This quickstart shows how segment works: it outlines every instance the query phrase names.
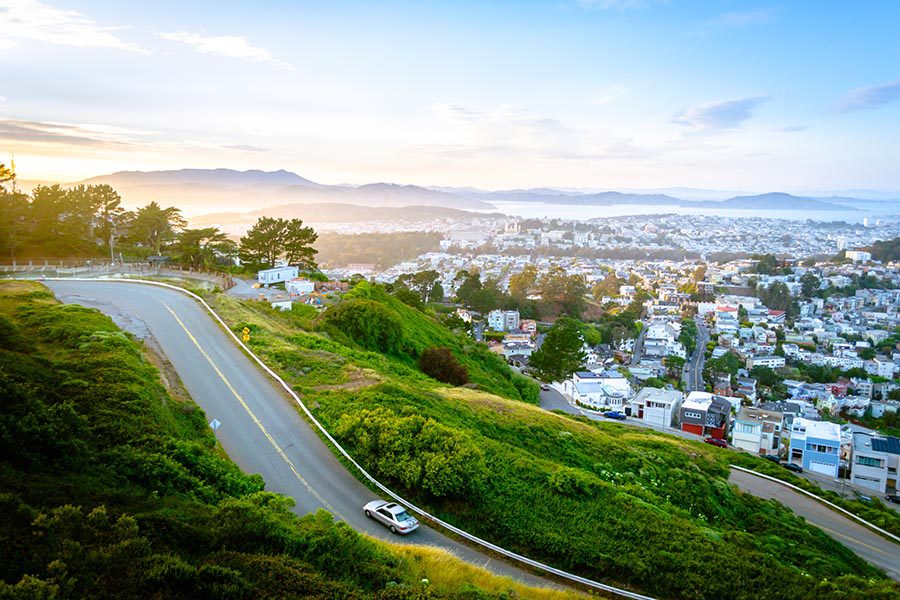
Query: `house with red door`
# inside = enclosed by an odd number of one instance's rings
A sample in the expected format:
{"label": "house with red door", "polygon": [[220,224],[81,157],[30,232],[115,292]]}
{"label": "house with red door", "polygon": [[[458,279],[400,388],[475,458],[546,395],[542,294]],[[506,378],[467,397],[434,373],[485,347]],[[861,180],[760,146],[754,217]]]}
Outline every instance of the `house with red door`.
{"label": "house with red door", "polygon": [[682,431],[725,440],[728,436],[731,417],[732,404],[725,398],[708,392],[692,391],[683,402],[680,411],[680,426]]}

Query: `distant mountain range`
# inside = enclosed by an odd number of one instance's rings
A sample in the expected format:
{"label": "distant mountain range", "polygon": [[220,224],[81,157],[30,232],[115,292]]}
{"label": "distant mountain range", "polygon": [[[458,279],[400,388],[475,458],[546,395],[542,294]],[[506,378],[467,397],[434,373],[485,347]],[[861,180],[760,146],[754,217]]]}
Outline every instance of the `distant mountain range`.
{"label": "distant mountain range", "polygon": [[346,221],[374,218],[386,219],[384,208],[416,207],[419,215],[425,207],[483,211],[496,210],[495,202],[531,202],[548,204],[598,206],[625,205],[664,206],[710,209],[842,211],[866,209],[879,200],[838,196],[824,197],[800,196],[777,192],[755,195],[723,196],[729,193],[691,188],[668,188],[656,190],[587,192],[582,190],[543,188],[490,191],[467,187],[431,187],[378,183],[357,186],[320,184],[285,170],[274,171],[217,169],[183,169],[164,171],[124,171],[91,178],[78,183],[109,183],[120,192],[128,205],[135,206],[154,200],[164,204],[177,205],[189,215],[215,211],[220,216],[228,211],[246,216],[249,211],[259,211],[259,207],[271,207],[266,214],[285,210],[300,211],[300,207],[317,205],[322,217],[331,220],[340,216]]}
{"label": "distant mountain range", "polygon": [[134,171],[119,172],[91,178],[77,183],[93,184],[106,183],[116,188],[129,205],[139,205],[154,200],[164,204],[176,205],[186,211],[195,213],[203,210],[246,209],[290,203],[320,204],[327,203],[376,207],[435,206],[450,208],[485,210],[493,207],[485,202],[419,186],[376,183],[358,186],[323,185],[309,180],[294,173],[282,170],[270,172],[254,170],[240,171],[225,169],[183,169],[177,170],[148,172]]}
{"label": "distant mountain range", "polygon": [[542,188],[534,190],[517,190],[490,192],[469,190],[459,193],[467,197],[488,202],[503,201],[531,202],[553,204],[603,206],[624,205],[674,206],[694,208],[741,209],[760,210],[859,210],[851,204],[853,199],[840,198],[841,203],[777,192],[748,196],[736,196],[723,200],[686,200],[665,194],[655,193],[624,193],[613,191],[594,193],[562,192]]}

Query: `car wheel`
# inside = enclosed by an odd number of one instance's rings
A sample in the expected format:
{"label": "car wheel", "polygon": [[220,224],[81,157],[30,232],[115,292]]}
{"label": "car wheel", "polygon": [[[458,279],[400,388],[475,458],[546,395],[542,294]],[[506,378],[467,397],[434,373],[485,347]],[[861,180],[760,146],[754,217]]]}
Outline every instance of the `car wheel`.
{"label": "car wheel", "polygon": [[369,510],[365,510],[364,513],[367,518],[372,518],[371,514]]}
{"label": "car wheel", "polygon": [[396,528],[392,525],[389,528],[391,532],[392,533],[396,534],[397,532]]}

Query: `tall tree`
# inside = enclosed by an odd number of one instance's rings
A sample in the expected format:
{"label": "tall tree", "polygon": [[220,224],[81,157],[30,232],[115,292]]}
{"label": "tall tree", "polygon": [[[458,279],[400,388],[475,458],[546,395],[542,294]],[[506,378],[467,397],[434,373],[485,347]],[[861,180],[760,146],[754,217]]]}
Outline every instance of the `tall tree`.
{"label": "tall tree", "polygon": [[527,264],[520,273],[512,276],[509,283],[509,291],[510,295],[520,297],[527,297],[534,289],[537,283],[538,277],[538,270],[535,265]]}
{"label": "tall tree", "polygon": [[613,297],[617,296],[619,292],[619,288],[622,284],[621,280],[619,279],[614,271],[610,271],[604,278],[604,279],[594,285],[591,290],[592,295],[597,301],[606,296]]}
{"label": "tall tree", "polygon": [[113,255],[116,236],[120,235],[119,229],[126,219],[126,212],[121,205],[121,197],[112,187],[107,184],[92,186],[92,193],[95,199],[97,224],[95,234],[109,250],[111,256]]}
{"label": "tall tree", "polygon": [[172,248],[177,260],[181,263],[197,268],[203,267],[208,269],[212,268],[224,259],[233,258],[237,253],[237,244],[215,227],[196,229],[186,229],[179,233]]}
{"label": "tall tree", "polygon": [[528,364],[537,371],[541,379],[545,381],[563,381],[581,368],[586,357],[583,351],[583,340],[579,321],[566,317],[557,320],[546,336],[539,350],[532,355]]}
{"label": "tall tree", "polygon": [[289,265],[298,266],[304,269],[312,269],[316,268],[315,256],[317,252],[313,245],[317,239],[317,235],[312,227],[305,227],[301,219],[295,218],[288,221],[285,228],[284,251],[286,260]]}
{"label": "tall tree", "polygon": [[312,228],[303,226],[302,220],[298,219],[287,220],[279,218],[261,217],[240,240],[240,259],[245,264],[261,268],[271,268],[283,257],[288,264],[308,269],[315,268],[314,257],[317,251],[311,246],[317,240],[317,235]]}
{"label": "tall tree", "polygon": [[16,258],[26,239],[28,228],[27,217],[29,208],[27,195],[20,193],[0,189],[0,255],[8,256],[12,261]]}
{"label": "tall tree", "polygon": [[145,206],[138,209],[129,225],[130,229],[129,237],[135,242],[145,246],[153,251],[155,255],[160,255],[164,244],[174,239],[177,231],[185,227],[186,222],[181,215],[180,210],[174,207],[162,208],[157,202],[153,201]]}

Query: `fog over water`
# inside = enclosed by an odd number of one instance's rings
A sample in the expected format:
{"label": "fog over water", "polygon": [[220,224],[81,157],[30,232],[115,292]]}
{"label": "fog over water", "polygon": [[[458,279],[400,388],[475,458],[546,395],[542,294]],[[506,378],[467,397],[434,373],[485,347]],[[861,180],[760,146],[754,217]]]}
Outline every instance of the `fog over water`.
{"label": "fog over water", "polygon": [[895,220],[900,218],[900,202],[871,203],[872,210],[773,210],[727,209],[665,205],[606,205],[602,206],[561,204],[536,202],[492,201],[495,211],[514,216],[529,218],[556,218],[580,220],[612,217],[659,214],[700,215],[741,218],[766,218],[792,220],[843,221],[850,223],[859,223],[868,217],[870,221],[877,219],[886,219]]}

